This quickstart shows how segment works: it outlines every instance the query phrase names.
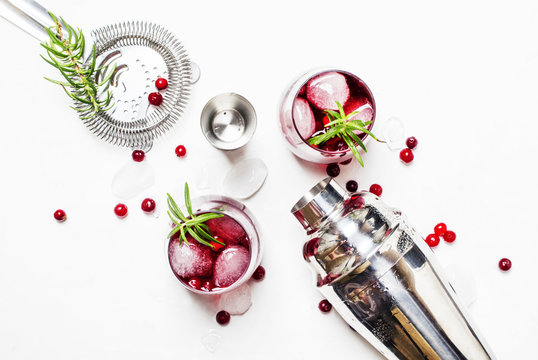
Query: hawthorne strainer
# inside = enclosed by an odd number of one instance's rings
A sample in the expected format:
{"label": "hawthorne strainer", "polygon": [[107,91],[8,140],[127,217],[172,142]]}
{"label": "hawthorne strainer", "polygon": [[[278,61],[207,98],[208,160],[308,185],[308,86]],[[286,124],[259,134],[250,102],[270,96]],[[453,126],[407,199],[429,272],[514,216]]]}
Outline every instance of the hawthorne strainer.
{"label": "hawthorne strainer", "polygon": [[[111,79],[109,89],[112,93],[114,105],[111,109],[99,112],[87,119],[88,113],[83,112],[79,114],[82,121],[95,135],[104,140],[120,146],[149,150],[155,138],[169,130],[180,117],[186,105],[190,92],[191,85],[198,80],[199,71],[196,65],[190,61],[182,44],[172,33],[158,25],[141,21],[129,21],[106,26],[91,31],[91,40],[95,46],[98,67],[115,63],[116,67]],[[49,13],[43,6],[32,0],[0,0],[0,15],[42,42],[47,42],[49,38],[45,31],[46,27],[54,25]],[[168,81],[168,87],[162,94],[165,101],[158,107],[149,105],[147,98],[149,93],[155,91],[154,82],[158,77],[165,77]],[[90,52],[92,46],[86,46],[86,62],[91,61]],[[74,107],[79,109],[83,108],[83,104],[75,102]],[[96,81],[105,74],[96,71]]]}

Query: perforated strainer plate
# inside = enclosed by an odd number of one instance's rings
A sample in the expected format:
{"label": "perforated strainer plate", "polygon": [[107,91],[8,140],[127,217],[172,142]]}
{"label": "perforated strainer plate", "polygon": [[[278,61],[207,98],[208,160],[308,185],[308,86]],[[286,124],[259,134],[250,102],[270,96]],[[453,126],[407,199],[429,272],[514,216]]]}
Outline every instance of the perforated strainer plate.
{"label": "perforated strainer plate", "polygon": [[[110,83],[110,87],[115,105],[108,111],[99,113],[88,119],[82,119],[89,114],[82,113],[81,118],[91,131],[104,140],[122,146],[141,148],[151,147],[153,139],[167,131],[179,118],[187,102],[192,82],[192,74],[191,63],[180,41],[170,32],[158,25],[144,22],[126,22],[95,29],[91,34],[96,46],[97,63],[100,67],[116,63],[116,69]],[[147,98],[149,93],[156,91],[154,81],[161,76],[167,78],[169,84],[167,89],[161,92],[164,98],[162,105],[158,106],[149,105]],[[98,80],[101,73],[96,73]]]}

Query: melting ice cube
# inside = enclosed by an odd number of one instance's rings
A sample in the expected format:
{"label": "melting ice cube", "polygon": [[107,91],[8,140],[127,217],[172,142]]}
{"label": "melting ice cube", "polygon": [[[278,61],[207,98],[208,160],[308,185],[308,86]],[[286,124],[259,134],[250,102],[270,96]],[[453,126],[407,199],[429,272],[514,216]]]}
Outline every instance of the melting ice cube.
{"label": "melting ice cube", "polygon": [[193,238],[188,237],[189,244],[183,242],[180,246],[177,238],[170,241],[168,250],[170,263],[173,270],[177,275],[182,277],[209,276],[211,272],[213,261],[209,247],[199,244]]}
{"label": "melting ice cube", "polygon": [[257,192],[263,185],[267,176],[267,168],[264,162],[260,159],[249,159],[236,164],[227,174],[224,180],[223,189],[225,194],[233,198],[244,199],[248,198]]}
{"label": "melting ice cube", "polygon": [[245,313],[250,307],[252,303],[251,296],[251,291],[249,285],[245,283],[236,289],[230,292],[222,294],[219,301],[219,309],[224,310],[233,315],[241,315]]}
{"label": "melting ice cube", "polygon": [[316,127],[315,118],[311,108],[308,102],[302,98],[298,98],[294,101],[293,108],[293,117],[296,128],[299,133],[304,140],[308,139],[314,134]]}
{"label": "melting ice cube", "polygon": [[115,175],[112,182],[112,191],[114,195],[124,199],[130,199],[134,197],[150,187],[155,183],[155,176],[153,167],[146,162],[138,162],[130,161],[121,168]]}
{"label": "melting ice cube", "polygon": [[250,254],[248,250],[241,246],[230,246],[223,250],[222,252],[216,260],[214,267],[214,272],[213,276],[215,285],[219,287],[226,287],[231,285],[236,281],[244,274],[248,267],[250,262]]}
{"label": "melting ice cube", "polygon": [[203,345],[210,353],[214,353],[217,349],[219,346],[221,342],[221,338],[222,338],[220,334],[214,330],[210,330],[209,332],[202,337],[201,341]]}
{"label": "melting ice cube", "polygon": [[344,107],[345,114],[349,114],[353,112],[357,111],[360,112],[349,119],[350,120],[357,120],[368,121],[372,120],[373,116],[373,108],[372,106],[366,97],[361,97],[355,98],[349,100]]}
{"label": "melting ice cube", "polygon": [[342,74],[335,72],[328,72],[317,76],[308,82],[306,91],[308,100],[318,108],[323,110],[326,109],[338,110],[336,103],[337,100],[343,107],[350,95],[350,91],[345,78]]}
{"label": "melting ice cube", "polygon": [[404,144],[405,133],[404,128],[403,122],[397,117],[390,117],[382,126],[381,134],[389,149],[394,150],[399,150],[403,148]]}

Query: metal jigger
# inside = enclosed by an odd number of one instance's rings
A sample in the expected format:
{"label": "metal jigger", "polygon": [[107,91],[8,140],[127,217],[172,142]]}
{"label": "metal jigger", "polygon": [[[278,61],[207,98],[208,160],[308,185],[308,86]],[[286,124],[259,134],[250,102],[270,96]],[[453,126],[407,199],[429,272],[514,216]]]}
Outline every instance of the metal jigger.
{"label": "metal jigger", "polygon": [[256,113],[249,101],[240,95],[233,93],[226,93],[215,96],[205,106],[201,115],[201,126],[203,133],[209,142],[215,147],[222,150],[233,150],[241,147],[248,143],[255,131],[257,123]]}
{"label": "metal jigger", "polygon": [[469,360],[495,359],[471,323],[451,286],[442,276],[441,269],[435,262],[434,255],[401,212],[384,204],[378,197],[368,192],[362,192],[350,195],[332,179],[328,178],[315,185],[294,207],[291,211],[311,236],[305,244],[304,255],[317,277],[319,289],[349,325],[367,340],[388,359]]}

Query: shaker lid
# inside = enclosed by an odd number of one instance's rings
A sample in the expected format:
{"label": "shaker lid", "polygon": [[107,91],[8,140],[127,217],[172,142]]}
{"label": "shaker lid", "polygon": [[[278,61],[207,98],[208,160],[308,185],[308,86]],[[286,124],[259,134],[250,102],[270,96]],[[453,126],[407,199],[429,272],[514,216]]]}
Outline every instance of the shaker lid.
{"label": "shaker lid", "polygon": [[294,206],[291,211],[293,214],[306,230],[309,230],[318,227],[321,222],[340,205],[342,204],[347,193],[345,189],[341,187],[338,183],[331,178],[328,177],[321,181],[307,192]]}

